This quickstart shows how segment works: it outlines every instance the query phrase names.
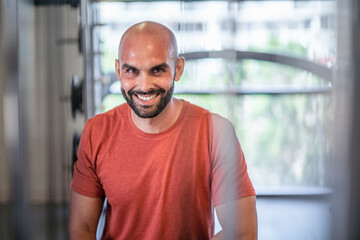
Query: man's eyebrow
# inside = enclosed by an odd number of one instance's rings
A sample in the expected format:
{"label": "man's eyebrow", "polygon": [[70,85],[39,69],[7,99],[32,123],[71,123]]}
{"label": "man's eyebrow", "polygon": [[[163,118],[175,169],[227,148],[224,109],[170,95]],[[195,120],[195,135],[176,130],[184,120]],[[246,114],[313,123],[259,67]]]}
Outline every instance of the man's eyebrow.
{"label": "man's eyebrow", "polygon": [[158,65],[152,67],[151,69],[162,68],[169,68],[169,65],[165,63],[162,63]]}
{"label": "man's eyebrow", "polygon": [[122,69],[138,69],[135,67],[130,65],[125,63],[125,64],[122,65]]}

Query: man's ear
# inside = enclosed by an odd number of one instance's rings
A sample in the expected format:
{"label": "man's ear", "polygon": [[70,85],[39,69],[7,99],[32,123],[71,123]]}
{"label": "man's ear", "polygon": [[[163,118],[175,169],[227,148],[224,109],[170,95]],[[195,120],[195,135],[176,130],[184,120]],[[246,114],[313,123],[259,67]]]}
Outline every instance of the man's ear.
{"label": "man's ear", "polygon": [[185,61],[184,57],[180,57],[180,59],[179,57],[176,64],[175,75],[174,80],[177,81],[179,81],[183,73],[185,65]]}
{"label": "man's ear", "polygon": [[120,81],[120,68],[119,64],[120,64],[118,59],[115,59],[115,69],[116,75],[119,81]]}

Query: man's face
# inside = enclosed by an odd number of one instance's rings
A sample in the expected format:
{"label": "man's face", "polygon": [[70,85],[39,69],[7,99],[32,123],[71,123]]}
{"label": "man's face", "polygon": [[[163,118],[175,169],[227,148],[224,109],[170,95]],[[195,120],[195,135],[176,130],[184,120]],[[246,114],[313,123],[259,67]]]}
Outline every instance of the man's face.
{"label": "man's face", "polygon": [[170,101],[172,97],[174,88],[174,81],[178,81],[181,75],[176,73],[177,68],[177,61],[173,57],[170,41],[166,39],[150,35],[138,35],[140,36],[126,38],[122,43],[119,59],[116,63],[116,71],[121,84],[121,90],[124,97],[134,112],[141,118],[153,118],[162,112]]}

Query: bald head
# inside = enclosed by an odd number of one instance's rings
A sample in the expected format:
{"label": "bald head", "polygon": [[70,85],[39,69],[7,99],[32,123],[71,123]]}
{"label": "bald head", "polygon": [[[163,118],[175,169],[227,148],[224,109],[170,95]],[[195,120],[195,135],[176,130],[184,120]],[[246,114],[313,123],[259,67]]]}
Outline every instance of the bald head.
{"label": "bald head", "polygon": [[178,58],[178,51],[176,39],[174,33],[170,29],[163,25],[158,23],[149,21],[144,21],[146,22],[141,22],[134,25],[127,29],[121,38],[118,51],[118,56],[120,60],[123,51],[124,43],[128,41],[141,41],[145,38],[150,40],[155,41],[161,42],[167,45],[164,47],[168,47],[169,57],[176,59]]}

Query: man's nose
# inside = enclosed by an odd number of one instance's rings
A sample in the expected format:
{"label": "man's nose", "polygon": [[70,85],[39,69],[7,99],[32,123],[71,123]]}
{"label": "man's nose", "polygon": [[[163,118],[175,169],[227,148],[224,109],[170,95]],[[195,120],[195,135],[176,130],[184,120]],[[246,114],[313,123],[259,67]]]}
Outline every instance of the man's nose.
{"label": "man's nose", "polygon": [[143,76],[142,74],[138,80],[138,89],[142,91],[146,92],[153,88],[153,79],[154,81],[153,77],[152,77],[147,74],[143,74]]}

